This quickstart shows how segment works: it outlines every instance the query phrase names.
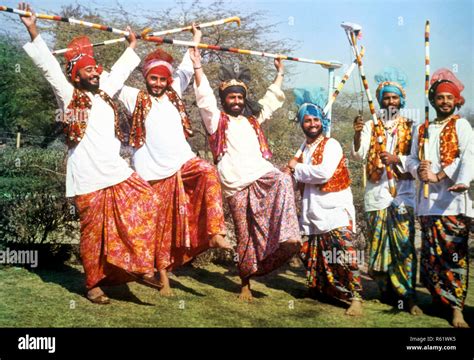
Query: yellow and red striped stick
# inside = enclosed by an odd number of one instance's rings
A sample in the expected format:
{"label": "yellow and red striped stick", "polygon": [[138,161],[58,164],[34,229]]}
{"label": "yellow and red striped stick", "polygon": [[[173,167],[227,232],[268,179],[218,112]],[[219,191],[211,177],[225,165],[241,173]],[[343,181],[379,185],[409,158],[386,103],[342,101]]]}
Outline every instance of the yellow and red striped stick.
{"label": "yellow and red striped stick", "polygon": [[[42,14],[39,13],[34,15],[39,19],[56,21],[69,23],[79,25],[113,33],[126,36],[129,36],[129,32],[124,30],[116,29],[112,27],[94,23],[84,21],[71,18],[54,15]],[[3,11],[13,13],[24,16],[30,17],[34,14],[31,12],[17,9],[4,6],[0,6],[0,11]]]}
{"label": "yellow and red striped stick", "polygon": [[[367,79],[365,73],[360,55],[356,45],[357,43],[356,35],[354,30],[349,29],[343,24],[345,31],[352,49],[357,61],[361,78],[364,86],[365,91],[368,101],[369,108],[372,116],[372,119],[377,136],[377,140],[380,146],[381,151],[385,151],[385,145],[382,138],[381,133],[383,130],[379,125],[379,121],[378,121],[371,95]],[[396,195],[396,189],[395,182],[392,170],[389,164],[385,166],[388,181],[389,185],[389,191],[394,198]]]}
{"label": "yellow and red striped stick", "polygon": [[[425,114],[423,146],[423,150],[422,152],[423,156],[422,160],[428,160],[428,154],[429,134],[428,130],[429,126],[429,89],[430,67],[430,46],[429,42],[430,32],[430,23],[427,19],[425,26]],[[429,185],[426,181],[423,185],[423,192],[424,198],[428,198],[429,192]]]}
{"label": "yellow and red striped stick", "polygon": [[[224,18],[226,19],[217,20],[197,25],[198,28],[201,29],[207,27],[209,27],[221,25],[228,23],[235,22],[240,28],[241,21],[239,17],[235,16],[234,17]],[[153,32],[148,35],[152,36],[161,36],[186,31],[190,31],[192,30],[192,26],[186,26],[184,27],[167,30]]]}
{"label": "yellow and red striped stick", "polygon": [[342,63],[336,62],[317,60],[295,57],[290,56],[281,54],[276,54],[259,51],[242,49],[229,47],[225,47],[217,45],[213,45],[201,43],[197,43],[189,41],[177,40],[173,39],[142,35],[143,40],[154,42],[162,44],[166,44],[190,47],[194,47],[216,51],[228,52],[247,55],[251,55],[263,57],[267,57],[300,62],[315,64],[326,66],[334,67],[336,68],[342,66]]}
{"label": "yellow and red striped stick", "polygon": [[[236,22],[240,26],[240,17],[231,17],[227,18],[210,22],[204,23],[197,26],[200,29],[208,27],[220,25],[232,22]],[[177,28],[173,29],[160,31],[159,32],[155,32],[152,34],[162,35],[176,33],[186,31],[191,31],[193,26],[187,26],[185,27]],[[106,40],[98,43],[91,44],[90,46],[95,47],[114,44],[125,41],[127,38],[119,38],[117,39]],[[69,48],[62,49],[53,51],[53,55],[58,55],[67,52]],[[137,35],[137,39],[141,39],[144,40],[141,35]]]}

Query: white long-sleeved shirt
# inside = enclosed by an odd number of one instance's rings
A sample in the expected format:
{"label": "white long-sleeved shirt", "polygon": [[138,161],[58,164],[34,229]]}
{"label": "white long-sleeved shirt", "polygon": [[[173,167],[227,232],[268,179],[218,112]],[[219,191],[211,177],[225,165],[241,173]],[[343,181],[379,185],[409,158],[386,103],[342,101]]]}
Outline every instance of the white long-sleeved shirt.
{"label": "white long-sleeved shirt", "polygon": [[302,211],[300,219],[300,226],[305,235],[320,234],[325,233],[337,228],[348,226],[352,219],[353,229],[355,233],[355,209],[353,203],[353,197],[350,187],[337,192],[322,192],[317,185],[326,183],[334,174],[343,156],[343,152],[341,147],[337,140],[330,138],[325,145],[321,164],[315,165],[312,164],[312,156],[319,144],[305,146],[303,153],[303,162],[296,165],[294,173],[295,180],[305,184],[302,200]]}
{"label": "white long-sleeved shirt", "polygon": [[[436,215],[441,216],[456,215],[463,214],[470,217],[473,217],[472,201],[469,197],[468,192],[458,193],[448,191],[447,188],[453,185],[459,174],[460,168],[464,165],[471,163],[474,159],[462,162],[459,157],[443,169],[448,177],[437,183],[429,183],[429,194],[426,200],[423,195],[423,186],[419,186],[419,190],[417,196],[417,215],[422,216]],[[429,138],[427,155],[427,159],[432,162],[431,168],[434,173],[441,171],[440,144],[440,134],[447,122],[439,123],[431,122],[429,126]],[[456,130],[460,154],[468,154],[466,150],[472,137],[472,127],[466,119],[461,118],[456,121]],[[418,131],[419,125],[414,133],[411,153],[407,160],[407,168],[413,176],[419,179],[417,171],[420,162],[418,156]]]}
{"label": "white long-sleeved shirt", "polygon": [[[66,175],[66,196],[71,197],[78,195],[90,193],[119,183],[127,179],[134,172],[120,155],[121,143],[115,136],[114,111],[98,94],[94,95],[89,92],[85,92],[92,102],[92,107],[89,113],[88,124],[83,138],[78,145],[68,150],[68,155]],[[24,49],[43,73],[45,77],[52,87],[60,108],[64,112],[72,99],[74,87],[66,78],[61,69],[60,65],[48,48],[42,37],[38,35],[33,41],[24,45]],[[111,97],[122,88],[124,83],[134,69],[141,61],[132,48],[127,48],[123,54],[112,68],[109,76],[100,77],[100,88]]]}
{"label": "white long-sleeved shirt", "polygon": [[[395,198],[391,195],[386,171],[384,171],[378,183],[373,183],[367,180],[364,197],[365,211],[375,211],[382,210],[388,207],[393,203],[396,206],[404,205],[415,208],[415,194],[416,192],[414,180],[404,180],[396,181],[396,187],[397,193]],[[352,155],[355,159],[362,160],[366,159],[369,151],[373,125],[371,121],[367,121],[365,124],[361,133],[361,142],[359,150],[355,152],[354,143],[352,146]],[[395,148],[398,141],[398,136],[385,130],[386,142],[386,147],[387,151],[392,153]],[[401,164],[396,165],[402,173],[407,172],[406,165],[408,155],[401,155],[399,157]]]}
{"label": "white long-sleeved shirt", "polygon": [[[228,197],[243,189],[267,173],[276,169],[270,162],[263,158],[255,131],[252,127],[247,118],[241,115],[234,117],[229,115],[229,122],[227,132],[227,151],[217,165],[218,170],[222,184],[224,196]],[[217,106],[216,98],[209,83],[207,78],[203,76],[199,87],[194,84],[197,102],[203,122],[209,134],[216,133],[218,126],[221,112]],[[258,119],[260,124],[271,117],[272,113],[282,106],[285,98],[286,97],[278,85],[272,84],[268,89],[265,95],[259,102],[263,107]]]}
{"label": "white long-sleeved shirt", "polygon": [[471,181],[473,181],[474,177],[474,142],[473,135],[474,137],[474,132],[472,132],[471,137],[468,143],[467,147],[463,153],[461,153],[460,164],[460,169],[457,177],[452,179],[454,183],[459,184],[463,184],[469,186]]}
{"label": "white long-sleeved shirt", "polygon": [[[196,156],[192,150],[184,135],[180,116],[178,111],[165,94],[159,98],[151,96],[151,101],[152,105],[145,122],[146,137],[145,142],[141,147],[134,152],[133,159],[133,165],[137,173],[146,180],[160,180],[174,175],[182,166],[185,163]],[[193,65],[188,52],[186,52],[185,56],[173,76],[173,82],[172,87],[180,97],[189,84],[194,73]],[[139,90],[131,87],[125,86],[120,93],[119,100],[123,103],[130,114],[134,111]]]}

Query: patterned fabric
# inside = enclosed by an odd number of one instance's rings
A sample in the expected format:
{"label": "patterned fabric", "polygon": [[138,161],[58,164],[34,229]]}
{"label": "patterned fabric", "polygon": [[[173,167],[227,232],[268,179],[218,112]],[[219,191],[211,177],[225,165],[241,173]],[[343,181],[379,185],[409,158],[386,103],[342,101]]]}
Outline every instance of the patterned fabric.
{"label": "patterned fabric", "polygon": [[[453,115],[448,121],[441,132],[440,137],[440,153],[441,163],[442,169],[454,162],[455,158],[459,157],[459,148],[458,139],[456,131],[456,121],[461,117],[458,115]],[[424,148],[423,144],[424,138],[425,125],[423,123],[419,128],[419,136],[418,140],[419,144],[419,158],[422,159],[422,153]]]}
{"label": "patterned fabric", "polygon": [[469,261],[468,242],[470,223],[470,218],[460,215],[455,216],[420,216],[420,222],[422,234],[421,269],[420,273],[422,282],[428,289],[433,297],[438,299],[443,303],[462,310],[467,295],[469,268]]}
{"label": "patterned fabric", "polygon": [[225,235],[226,231],[223,212],[221,188],[218,175],[216,169],[204,160],[195,157],[184,164],[176,174],[168,178],[151,182],[154,190],[158,197],[159,203],[155,210],[158,214],[158,221],[156,239],[156,266],[158,270],[176,268],[191,260],[200,253],[208,249],[210,237],[217,234]]}
{"label": "patterned fabric", "polygon": [[116,185],[87,194],[75,196],[75,202],[79,212],[81,228],[80,251],[86,277],[86,286],[88,290],[100,284],[114,284],[132,280],[123,270],[137,273],[154,274],[154,241],[156,229],[156,199],[153,191],[147,182],[141,178],[134,172],[128,179]]}
{"label": "patterned fabric", "polygon": [[[88,95],[85,92],[75,88],[73,92],[73,96],[71,101],[67,107],[64,117],[62,120],[63,126],[63,130],[66,135],[66,141],[69,148],[76,147],[82,139],[84,137],[88,122],[89,111],[92,107],[92,102]],[[114,113],[115,134],[118,139],[123,142],[124,140],[124,136],[119,125],[119,119],[117,109],[111,97],[100,89],[97,94],[113,109]]]}
{"label": "patterned fabric", "polygon": [[311,235],[308,241],[304,243],[300,252],[300,256],[307,270],[307,283],[309,287],[329,296],[347,300],[357,298],[361,298],[360,292],[362,291],[361,280],[359,271],[357,253],[352,244],[352,238],[353,234],[351,226],[335,229],[323,234],[317,235]]}
{"label": "patterned fabric", "polygon": [[[221,111],[221,116],[219,122],[217,130],[212,134],[208,136],[210,148],[213,155],[214,163],[217,164],[220,160],[227,150],[227,143],[226,134],[228,127],[229,118],[227,114]],[[253,116],[246,117],[255,131],[259,142],[262,155],[265,159],[270,159],[272,156],[268,143],[257,119]]]}
{"label": "patterned fabric", "polygon": [[[138,149],[144,144],[146,137],[146,133],[145,122],[152,105],[151,96],[146,91],[141,90],[138,94],[134,111],[132,115],[132,123],[130,131],[129,145],[137,149]],[[165,93],[168,97],[170,101],[175,107],[180,115],[184,134],[186,138],[193,136],[193,133],[190,120],[186,112],[185,106],[182,100],[172,87],[168,87]]]}
{"label": "patterned fabric", "polygon": [[383,291],[389,291],[391,287],[400,297],[411,297],[415,295],[417,264],[416,250],[414,244],[415,229],[413,208],[403,206],[397,207],[392,204],[387,208],[380,210],[367,212],[367,220],[369,232],[368,238],[369,242],[369,275],[378,282],[379,288]]}
{"label": "patterned fabric", "polygon": [[[382,163],[380,157],[381,147],[377,139],[379,134],[376,134],[376,130],[371,122],[372,128],[372,132],[366,168],[367,178],[373,183],[379,182],[386,167]],[[412,127],[412,121],[403,117],[397,117],[397,143],[393,153],[399,156],[405,155],[409,155],[411,149],[412,135],[411,131]],[[395,179],[400,180],[407,180],[412,177],[408,174],[402,174],[398,171],[394,170]],[[380,136],[382,137],[384,146],[386,147],[387,140],[384,131],[380,131]],[[378,128],[384,128],[379,118],[379,124]],[[397,169],[396,165],[393,169]]]}
{"label": "patterned fabric", "polygon": [[[343,155],[333,175],[326,183],[322,184],[314,185],[319,187],[322,192],[337,192],[345,189],[350,186],[351,182],[349,171],[347,165],[346,157]],[[324,137],[313,153],[312,158],[312,165],[318,165],[322,163],[325,145],[329,139],[328,137]],[[303,163],[303,152],[297,160],[299,163]],[[299,188],[304,190],[304,183],[301,187],[299,183]]]}
{"label": "patterned fabric", "polygon": [[291,177],[275,169],[261,177],[249,186],[228,198],[230,208],[235,228],[237,240],[238,267],[241,278],[268,273],[274,270],[295,254],[297,250],[284,252],[276,251],[288,240],[299,240],[300,236]]}

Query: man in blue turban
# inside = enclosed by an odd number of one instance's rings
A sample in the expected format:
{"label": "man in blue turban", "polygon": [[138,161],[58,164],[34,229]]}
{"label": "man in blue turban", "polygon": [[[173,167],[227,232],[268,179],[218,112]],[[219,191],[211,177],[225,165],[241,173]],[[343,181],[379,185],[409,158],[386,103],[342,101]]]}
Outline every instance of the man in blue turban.
{"label": "man in blue turban", "polygon": [[[366,160],[366,175],[368,180],[365,190],[364,198],[368,229],[369,257],[369,274],[378,284],[382,294],[382,301],[395,305],[399,309],[407,309],[413,316],[423,313],[415,303],[416,290],[415,292],[417,262],[414,242],[415,228],[414,223],[415,183],[413,178],[406,170],[406,161],[410,153],[412,137],[412,121],[402,116],[399,110],[405,107],[406,95],[404,88],[406,83],[406,74],[394,68],[386,68],[374,77],[377,84],[376,97],[381,109],[378,119],[380,126],[375,127],[372,120],[365,122],[359,115],[354,122],[354,139],[352,153],[353,157],[359,160]],[[392,167],[396,184],[396,196],[390,193],[388,178],[385,169],[386,164]],[[379,141],[380,137],[386,147],[384,152]]]}
{"label": "man in blue turban", "polygon": [[313,90],[294,89],[295,101],[298,106],[297,118],[307,138],[296,155],[287,165],[287,172],[292,174],[299,185],[302,196],[300,227],[303,233],[309,237],[301,251],[301,257],[307,269],[307,280],[310,291],[318,295],[324,295],[352,302],[345,314],[353,316],[362,315],[361,283],[358,265],[362,260],[352,244],[352,240],[355,229],[355,213],[346,158],[338,141],[327,136],[331,120],[324,113],[323,107],[326,102],[325,90],[320,88]]}

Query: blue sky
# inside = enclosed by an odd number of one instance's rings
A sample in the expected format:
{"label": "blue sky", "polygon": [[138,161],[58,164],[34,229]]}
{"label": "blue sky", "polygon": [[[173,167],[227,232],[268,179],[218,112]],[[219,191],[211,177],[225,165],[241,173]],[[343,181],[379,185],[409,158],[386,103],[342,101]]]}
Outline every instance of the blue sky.
{"label": "blue sky", "polygon": [[[346,36],[340,25],[343,20],[361,24],[363,36],[359,43],[366,47],[364,65],[372,93],[376,90],[372,75],[386,66],[395,66],[408,74],[407,97],[407,107],[423,109],[424,103],[424,24],[428,18],[431,23],[431,72],[441,67],[446,67],[454,71],[466,87],[463,93],[467,106],[473,109],[474,91],[474,5],[472,0],[396,1],[373,0],[343,1],[298,0],[294,1],[284,0],[239,0],[226,3],[230,16],[234,15],[233,9],[237,8],[244,11],[263,10],[268,16],[269,22],[278,23],[274,37],[289,38],[299,42],[299,47],[289,55],[322,60],[336,60],[346,64],[352,62],[352,56]],[[296,74],[285,79],[286,86],[301,87],[327,86],[327,71],[316,65],[300,63],[293,63]],[[31,1],[33,6],[44,11],[57,12],[63,4],[75,3],[69,0],[53,1]],[[134,7],[156,11],[172,6],[173,1],[161,1],[157,3],[141,0],[133,1]],[[17,1],[5,0],[1,4],[16,7]],[[114,5],[116,0],[99,1],[101,5]],[[352,73],[359,91],[358,71]],[[354,80],[348,82],[347,90],[352,91]],[[0,26],[3,18],[12,14],[0,14]],[[121,1],[126,9],[129,2]],[[335,75],[341,75],[343,70],[338,70]]]}

